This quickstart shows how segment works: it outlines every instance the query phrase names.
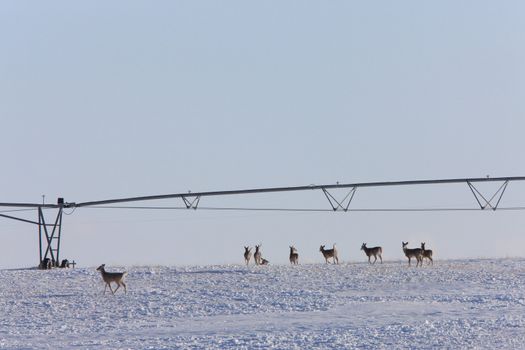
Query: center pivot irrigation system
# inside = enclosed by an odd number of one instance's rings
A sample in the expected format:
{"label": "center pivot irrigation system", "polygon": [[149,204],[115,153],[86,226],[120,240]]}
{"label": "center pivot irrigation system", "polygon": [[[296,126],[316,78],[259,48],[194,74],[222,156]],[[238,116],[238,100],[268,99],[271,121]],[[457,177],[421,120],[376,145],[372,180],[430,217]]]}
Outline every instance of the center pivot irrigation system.
{"label": "center pivot irrigation system", "polygon": [[[193,192],[112,199],[77,203],[73,202],[65,202],[63,198],[58,198],[57,204],[17,203],[0,203],[0,207],[18,208],[0,211],[0,217],[20,221],[38,226],[39,240],[39,268],[66,266],[68,260],[60,262],[60,253],[62,230],[62,219],[65,208],[85,208],[89,207],[119,209],[174,209],[229,210],[278,211],[301,211],[306,212],[341,211],[345,212],[356,211],[454,211],[477,210],[524,210],[525,207],[498,207],[509,182],[525,180],[525,176],[521,177],[473,178],[399,181],[389,182],[377,182],[342,184],[316,185],[249,189],[239,190],[199,192]],[[350,208],[351,203],[358,188],[440,184],[458,184],[465,183],[472,193],[479,207],[471,208],[415,208],[359,209]],[[328,201],[330,208],[319,209],[303,208],[261,208],[205,207],[199,206],[202,197],[250,194],[306,191],[321,190]],[[183,202],[183,206],[178,207],[142,206],[115,206],[115,204],[167,199],[180,198]],[[488,182],[497,182],[501,184],[496,192],[491,196],[484,196],[473,184]],[[37,210],[37,221],[16,217],[8,213],[29,210]],[[53,223],[47,223],[43,211],[53,209],[58,211]],[[330,192],[337,189],[349,189],[343,199],[338,199]]]}

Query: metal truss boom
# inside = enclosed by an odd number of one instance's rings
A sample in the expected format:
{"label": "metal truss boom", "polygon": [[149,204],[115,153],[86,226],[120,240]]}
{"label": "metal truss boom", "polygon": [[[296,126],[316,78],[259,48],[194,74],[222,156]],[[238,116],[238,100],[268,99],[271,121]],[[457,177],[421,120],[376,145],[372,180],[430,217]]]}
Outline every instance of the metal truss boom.
{"label": "metal truss boom", "polygon": [[[427,180],[394,181],[388,182],[373,182],[357,183],[339,184],[315,185],[284,187],[261,188],[236,190],[197,192],[181,193],[158,195],[112,199],[75,203],[65,203],[63,207],[83,207],[112,204],[153,200],[158,200],[174,198],[182,198],[189,209],[197,207],[188,205],[186,197],[198,198],[210,196],[240,195],[245,194],[270,193],[315,190],[321,190],[326,191],[332,189],[338,189],[351,188],[353,192],[358,188],[396,186],[419,185],[468,183],[497,182],[524,181],[525,176],[518,177],[507,177],[463,178],[449,179]],[[342,207],[342,205],[335,205],[336,209]]]}
{"label": "metal truss boom", "polygon": [[[495,210],[497,207],[509,182],[514,181],[525,181],[525,176],[511,177],[458,178],[450,179],[424,180],[394,181],[381,182],[341,183],[321,185],[316,185],[280,187],[260,188],[218,191],[191,192],[157,195],[111,199],[82,202],[78,203],[72,202],[62,202],[55,204],[23,203],[0,203],[0,207],[10,207],[33,208],[47,209],[76,208],[132,202],[178,198],[182,199],[184,204],[187,209],[197,209],[201,197],[269,193],[315,190],[322,190],[329,201],[334,211],[341,210],[348,211],[348,207],[355,193],[358,188],[377,187],[420,185],[443,184],[456,184],[463,183],[468,185],[479,204],[481,209],[489,208]],[[489,182],[503,182],[498,191],[488,200],[474,187],[473,183],[486,183]],[[342,201],[338,201],[329,191],[334,189],[350,189],[348,193]],[[12,219],[34,223],[34,222],[10,216],[11,215],[0,214],[0,216]],[[500,193],[495,206],[490,202]],[[486,203],[482,204],[480,198]],[[344,206],[345,199],[347,202]]]}

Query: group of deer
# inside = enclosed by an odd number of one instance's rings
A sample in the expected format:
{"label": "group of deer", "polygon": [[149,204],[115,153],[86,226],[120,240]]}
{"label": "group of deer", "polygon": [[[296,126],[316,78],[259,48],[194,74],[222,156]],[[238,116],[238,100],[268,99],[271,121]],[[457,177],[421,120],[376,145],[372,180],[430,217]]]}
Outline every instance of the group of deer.
{"label": "group of deer", "polygon": [[[319,250],[322,254],[327,264],[330,263],[329,259],[332,259],[332,264],[339,264],[338,251],[335,242],[332,249],[325,249],[325,245],[321,245]],[[382,248],[380,247],[367,248],[364,242],[360,250],[364,250],[370,262],[371,255],[375,257],[374,264],[378,257],[378,255],[382,264]],[[267,260],[261,258],[260,247],[262,245],[256,245],[256,249],[254,255],[255,265],[264,265],[269,264]],[[299,260],[299,255],[297,250],[294,246],[290,246],[289,260],[292,265],[297,264]],[[246,265],[248,265],[252,256],[250,247],[245,246],[244,258]]]}
{"label": "group of deer", "polygon": [[[105,283],[104,294],[108,286],[113,295],[122,286],[127,294],[127,288],[124,279],[128,272],[105,272],[105,264],[101,264],[96,270],[100,272]],[[415,258],[417,262],[416,266],[421,265],[422,267],[424,257],[429,259],[429,264],[433,263],[432,254],[432,250],[425,249],[425,242],[421,243],[421,248],[407,248],[408,242],[402,242],[402,249],[409,261],[409,267],[411,264],[411,258]],[[368,257],[369,263],[375,263],[379,257],[382,264],[382,247],[376,247],[368,248],[364,242],[361,248]],[[325,249],[325,245],[320,245],[320,251],[328,264],[331,257],[334,264],[339,264],[338,253],[335,243],[332,249]],[[256,265],[268,265],[270,261],[262,258],[261,244],[255,246],[255,251],[253,255],[254,259]],[[289,259],[291,264],[298,264],[299,259],[299,255],[297,250],[294,246],[290,246],[290,250]],[[251,248],[252,248],[245,246],[244,258],[247,266],[252,258]],[[114,291],[111,286],[112,281],[118,285]],[[371,262],[371,256],[374,256],[375,260]]]}
{"label": "group of deer", "polygon": [[[333,263],[339,263],[337,251],[335,244],[332,249],[325,249],[324,245],[320,245],[320,251],[323,255],[325,259],[326,263],[329,263],[329,258],[333,258]],[[266,265],[270,262],[267,260],[262,258],[260,249],[261,245],[255,245],[255,252],[253,255],[256,265]],[[293,246],[289,246],[290,250],[289,256],[289,260],[292,265],[297,265],[299,262],[299,255],[297,249]],[[245,246],[244,258],[246,265],[248,265],[252,256],[250,247]]]}
{"label": "group of deer", "polygon": [[[260,244],[255,246],[255,251],[253,255],[254,259],[256,265],[268,265],[269,261],[268,260],[263,258],[262,255],[260,247],[263,246]],[[244,258],[246,263],[246,265],[248,265],[250,260],[251,260],[252,255],[251,250],[253,248],[245,246]]]}
{"label": "group of deer", "polygon": [[[413,249],[407,248],[408,242],[402,242],[402,249],[409,261],[409,267],[411,264],[411,259],[415,258],[417,262],[416,266],[422,266],[424,258],[428,259],[430,264],[431,262],[433,266],[432,250],[425,248],[425,243],[421,242],[421,248],[415,248]],[[360,249],[364,251],[368,258],[368,262],[372,264],[376,263],[378,256],[382,264],[382,255],[383,249],[379,246],[367,248],[366,243],[363,243]],[[325,259],[326,263],[330,263],[329,260],[331,257],[333,264],[338,264],[339,262],[337,249],[335,243],[332,249],[325,249],[325,245],[320,245],[320,251]],[[260,245],[256,245],[256,250],[254,254],[255,264],[258,265],[266,265],[269,263],[266,259],[262,259],[260,249]],[[297,250],[294,246],[290,246],[290,252],[289,259],[291,264],[298,264],[299,256]],[[247,266],[251,258],[251,247],[244,247],[245,251],[244,258]],[[374,257],[374,262],[370,261],[372,256]]]}
{"label": "group of deer", "polygon": [[[325,249],[324,245],[320,246],[320,251],[323,255],[327,263],[329,263],[329,258],[333,258],[333,263],[339,263],[338,259],[337,250],[335,244],[332,249]],[[256,265],[266,265],[270,262],[262,257],[260,249],[261,245],[255,245],[255,252],[253,255]],[[297,249],[293,246],[289,246],[290,250],[289,256],[289,260],[292,265],[297,265],[299,262],[299,255]],[[249,265],[252,255],[250,247],[244,246],[244,257],[246,265]]]}
{"label": "group of deer", "polygon": [[[402,248],[405,255],[409,261],[409,267],[411,264],[411,259],[415,258],[417,262],[416,266],[422,266],[424,257],[425,259],[426,257],[433,266],[433,258],[432,260],[433,251],[425,248],[425,244],[423,241],[421,244],[421,248],[412,248],[414,249],[407,248],[408,242],[402,242]],[[371,262],[371,256],[374,256],[375,260],[373,262],[374,264],[377,260],[378,255],[382,264],[382,247],[376,247],[370,248],[366,247],[366,243],[362,243],[361,250],[363,250],[368,257],[369,264]]]}
{"label": "group of deer", "polygon": [[[268,265],[269,261],[263,258],[262,257],[260,248],[261,244],[255,246],[255,253],[253,254],[254,260],[256,265]],[[298,264],[299,256],[297,250],[294,246],[290,246],[290,252],[289,259],[291,264]],[[252,257],[251,247],[244,246],[245,251],[244,253],[244,257],[247,267]]]}
{"label": "group of deer", "polygon": [[425,249],[425,244],[423,241],[421,244],[421,248],[407,248],[408,242],[403,242],[402,240],[402,248],[405,255],[408,258],[409,266],[411,265],[411,258],[415,258],[417,262],[415,267],[419,266],[417,265],[422,266],[423,262],[424,257],[425,258],[429,259],[429,265],[431,262],[433,266],[433,262],[432,255],[433,254],[432,250],[429,249]]}

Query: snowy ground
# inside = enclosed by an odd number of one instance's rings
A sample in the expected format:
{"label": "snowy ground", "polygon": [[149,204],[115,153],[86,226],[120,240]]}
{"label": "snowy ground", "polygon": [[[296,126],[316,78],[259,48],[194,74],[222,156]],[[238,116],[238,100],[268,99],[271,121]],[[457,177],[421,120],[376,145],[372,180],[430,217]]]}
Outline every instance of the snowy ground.
{"label": "snowy ground", "polygon": [[[525,259],[503,259],[499,260],[438,261],[433,267],[407,268],[405,260],[370,266],[364,263],[334,265],[316,264],[293,266],[210,266],[177,268],[169,267],[128,267],[128,293],[102,294],[103,284],[95,268],[59,269],[50,271],[28,270],[0,270],[0,349],[71,348],[110,349],[237,348],[241,349],[274,348],[284,349],[329,348],[392,349],[399,348],[525,348]],[[118,270],[107,266],[108,271]]]}

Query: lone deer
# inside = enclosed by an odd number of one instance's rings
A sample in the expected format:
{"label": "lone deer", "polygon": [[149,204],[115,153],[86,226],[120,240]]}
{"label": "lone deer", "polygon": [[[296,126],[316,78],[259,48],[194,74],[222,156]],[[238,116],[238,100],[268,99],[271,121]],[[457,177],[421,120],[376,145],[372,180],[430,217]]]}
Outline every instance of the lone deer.
{"label": "lone deer", "polygon": [[417,259],[416,267],[421,264],[422,267],[422,249],[418,248],[410,249],[405,247],[409,244],[408,243],[407,241],[406,243],[402,241],[402,248],[404,253],[408,259],[409,261],[409,267],[411,264],[411,258],[413,257]]}
{"label": "lone deer", "polygon": [[[382,264],[382,247],[379,246],[370,248],[366,247],[366,243],[363,243],[361,247],[361,250],[363,250],[367,256],[368,258],[369,263],[375,264],[375,262],[377,261],[377,257],[378,255]],[[375,259],[373,263],[371,261],[371,256],[374,256]]]}
{"label": "lone deer", "polygon": [[[126,283],[125,285],[124,280],[124,279],[127,274],[127,272],[118,273],[110,272],[106,272],[105,269],[105,264],[101,264],[97,269],[97,271],[100,271],[104,282],[105,282],[104,295],[108,286],[112,293],[114,295],[117,290],[122,286],[124,287],[125,293],[127,293]],[[111,282],[115,282],[117,285],[117,287],[114,291],[111,286]]]}
{"label": "lone deer", "polygon": [[338,253],[336,247],[336,245],[335,242],[332,249],[324,249],[325,247],[325,245],[321,245],[320,247],[320,251],[323,255],[327,264],[329,263],[328,259],[331,258],[333,258],[333,262],[335,265],[336,261],[338,265],[339,264],[338,257]]}
{"label": "lone deer", "polygon": [[298,264],[299,255],[298,254],[297,250],[294,246],[290,246],[290,252],[289,259],[291,264]]}
{"label": "lone deer", "polygon": [[247,267],[252,256],[251,249],[253,248],[247,247],[245,245],[244,250],[245,248],[244,257],[245,260]]}
{"label": "lone deer", "polygon": [[260,265],[262,261],[261,262],[262,256],[262,255],[260,251],[261,244],[255,246],[254,260],[256,265]]}
{"label": "lone deer", "polygon": [[433,251],[429,249],[430,250],[426,250],[425,248],[425,244],[427,244],[423,242],[421,243],[422,255],[422,260],[425,258],[429,259],[429,265],[431,262],[433,266],[433,258],[432,260]]}

